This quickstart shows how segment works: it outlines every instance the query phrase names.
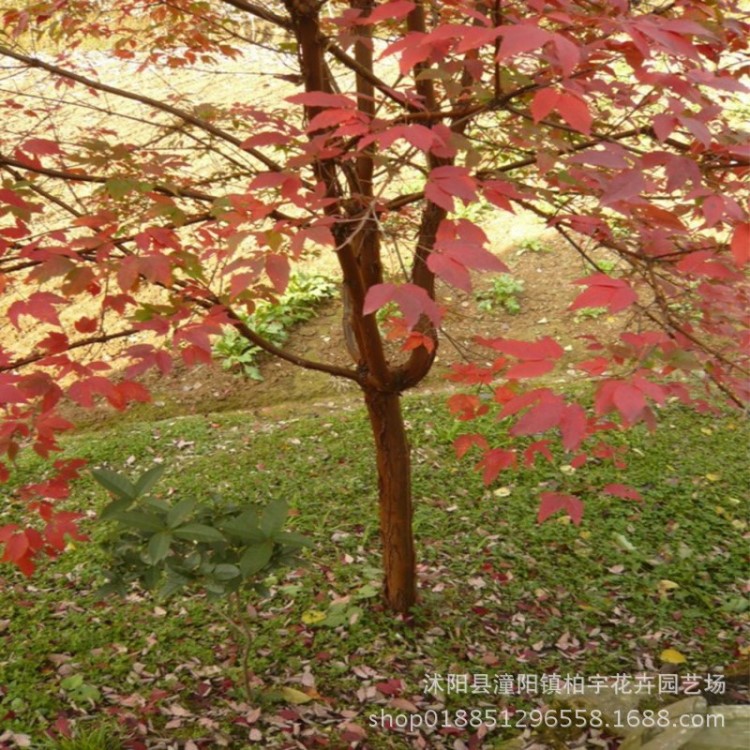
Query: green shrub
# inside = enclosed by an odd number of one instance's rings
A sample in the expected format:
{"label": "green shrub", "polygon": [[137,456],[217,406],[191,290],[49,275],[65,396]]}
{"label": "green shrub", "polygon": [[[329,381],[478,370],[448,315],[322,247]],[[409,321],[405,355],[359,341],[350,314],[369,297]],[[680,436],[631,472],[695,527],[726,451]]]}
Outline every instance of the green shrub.
{"label": "green shrub", "polygon": [[[310,320],[320,305],[335,295],[338,287],[326,277],[298,274],[292,276],[285,294],[275,304],[263,299],[258,303],[254,312],[243,319],[247,325],[274,345],[281,346],[288,340],[290,332],[295,325]],[[262,350],[250,342],[234,328],[227,327],[221,338],[214,344],[214,355],[223,361],[224,369],[238,370],[248,377],[257,380],[263,379],[258,366],[258,358]]]}
{"label": "green shrub", "polygon": [[523,292],[525,287],[523,280],[516,278],[510,274],[500,274],[495,276],[489,289],[477,291],[475,297],[478,303],[478,309],[487,312],[500,308],[511,314],[516,314],[520,312],[521,308],[519,297]]}
{"label": "green shrub", "polygon": [[300,534],[283,530],[288,510],[284,500],[274,500],[262,508],[252,503],[227,503],[217,496],[210,505],[188,496],[172,504],[151,492],[165,470],[162,465],[147,471],[134,483],[122,475],[105,468],[94,469],[93,476],[114,498],[100,513],[99,519],[110,527],[102,543],[111,565],[104,575],[109,580],[99,591],[100,595],[111,593],[126,594],[134,583],[164,599],[183,593],[203,593],[210,602],[223,604],[213,608],[231,627],[240,647],[242,674],[246,698],[252,699],[247,667],[254,641],[254,632],[248,617],[248,598],[264,593],[263,581],[273,571],[285,565],[299,563],[298,553],[310,542]]}

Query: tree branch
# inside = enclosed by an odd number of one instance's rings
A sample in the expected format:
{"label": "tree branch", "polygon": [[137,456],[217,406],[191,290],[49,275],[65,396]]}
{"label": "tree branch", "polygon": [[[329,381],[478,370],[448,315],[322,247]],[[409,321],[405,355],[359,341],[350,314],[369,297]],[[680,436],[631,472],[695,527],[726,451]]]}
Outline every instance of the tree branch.
{"label": "tree branch", "polygon": [[278,172],[283,171],[281,166],[258,150],[254,148],[242,148],[242,140],[200,118],[181,109],[149,97],[102,83],[36,58],[16,52],[0,44],[0,54],[9,57],[32,67],[42,69],[57,76],[79,83],[99,91],[106,92],[118,97],[128,99],[170,114],[233,145],[252,156],[270,170]]}
{"label": "tree branch", "polygon": [[[117,179],[118,175],[107,177],[87,174],[80,172],[73,172],[38,166],[19,161],[0,154],[0,165],[8,166],[45,176],[70,182],[84,182],[104,185],[112,179]],[[157,184],[153,186],[152,191],[169,196],[190,198],[201,201],[213,202],[217,197],[189,188],[182,188],[178,187],[172,188]]]}

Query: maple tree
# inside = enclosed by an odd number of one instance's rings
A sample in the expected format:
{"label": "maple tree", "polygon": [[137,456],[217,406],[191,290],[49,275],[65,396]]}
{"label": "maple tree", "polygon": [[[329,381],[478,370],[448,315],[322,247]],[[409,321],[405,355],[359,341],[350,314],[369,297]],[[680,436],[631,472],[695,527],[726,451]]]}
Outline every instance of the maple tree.
{"label": "maple tree", "polygon": [[[605,432],[654,420],[654,405],[675,398],[703,409],[711,386],[740,407],[748,398],[747,263],[750,257],[747,142],[738,126],[750,24],[733,0],[684,0],[632,3],[621,0],[390,0],[286,0],[282,2],[135,0],[113,3],[49,0],[5,11],[0,54],[17,83],[1,102],[5,116],[0,153],[0,286],[17,340],[0,348],[0,402],[2,409],[0,481],[10,480],[19,451],[27,448],[50,460],[54,473],[14,491],[18,500],[39,517],[0,528],[4,559],[31,573],[37,554],[61,552],[67,535],[78,538],[78,514],[57,508],[83,464],[75,459],[54,460],[59,435],[73,426],[57,412],[65,402],[88,408],[102,399],[119,410],[150,397],[137,378],[152,369],[168,374],[177,358],[188,365],[211,361],[212,338],[228,325],[272,356],[354,382],[362,390],[374,436],[387,605],[406,613],[416,600],[409,443],[398,399],[427,375],[434,362],[444,308],[436,294],[436,279],[466,292],[473,272],[508,270],[488,248],[488,238],[463,207],[480,201],[503,212],[531,211],[575,248],[593,269],[571,296],[571,309],[598,307],[631,316],[629,328],[615,343],[590,338],[588,359],[572,364],[559,343],[548,337],[530,342],[501,337],[479,339],[489,362],[454,366],[452,381],[489,390],[491,400],[472,392],[452,395],[448,406],[466,422],[492,410],[510,421],[511,444],[470,430],[456,440],[456,454],[475,453],[487,484],[516,465],[554,458],[550,447],[558,440],[569,464],[623,460]],[[338,258],[351,367],[309,359],[271,344],[243,321],[257,301],[283,294],[293,264],[322,250]],[[170,81],[169,73],[238,63],[259,44],[291,68],[273,101],[258,104],[251,77],[240,79],[230,102]],[[593,405],[533,382],[563,363],[595,381]],[[562,488],[540,494],[539,521],[561,510],[581,522],[582,494]],[[151,94],[141,75],[164,70],[172,95]],[[613,482],[600,491],[626,499],[639,499],[636,490]],[[386,252],[399,254],[403,277],[384,273]],[[102,356],[97,344],[121,341],[119,363]],[[381,332],[375,313],[388,304],[400,309]],[[601,248],[618,258],[614,271],[597,264]],[[84,43],[107,50],[87,54]],[[112,60],[130,73],[115,75]],[[401,343],[395,355],[387,339]]]}

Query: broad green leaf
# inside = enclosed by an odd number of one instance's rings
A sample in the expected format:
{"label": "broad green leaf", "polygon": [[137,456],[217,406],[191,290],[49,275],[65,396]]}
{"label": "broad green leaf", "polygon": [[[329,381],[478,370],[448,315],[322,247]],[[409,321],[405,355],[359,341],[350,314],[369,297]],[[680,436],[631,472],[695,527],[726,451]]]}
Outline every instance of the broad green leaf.
{"label": "broad green leaf", "polygon": [[341,602],[331,605],[325,619],[321,624],[327,627],[333,628],[338,627],[347,623],[350,615],[358,608],[352,606],[347,602]]}
{"label": "broad green leaf", "polygon": [[288,508],[287,504],[284,500],[278,499],[270,502],[266,507],[263,512],[260,523],[260,529],[269,536],[272,536],[281,530],[288,514]]}
{"label": "broad green leaf", "polygon": [[280,531],[275,534],[273,538],[278,543],[295,547],[312,547],[313,545],[311,540],[303,535],[296,532],[288,532]]}
{"label": "broad green leaf", "polygon": [[83,684],[78,691],[78,695],[80,699],[90,701],[94,704],[101,699],[101,693],[96,686],[89,684]]}
{"label": "broad green leaf", "polygon": [[143,501],[143,506],[146,507],[151,508],[165,514],[168,513],[171,507],[166,501],[156,497],[148,497]]}
{"label": "broad green leaf", "polygon": [[83,685],[84,679],[81,674],[75,674],[67,677],[62,680],[60,684],[63,689],[67,691],[74,690],[79,688]]}
{"label": "broad green leaf", "polygon": [[381,592],[380,590],[371,584],[365,584],[356,591],[355,595],[357,599],[362,599],[373,598],[379,596]]}
{"label": "broad green leaf", "polygon": [[127,510],[133,503],[135,499],[127,498],[117,498],[105,506],[102,510],[98,518],[103,521],[112,520],[119,513]]}
{"label": "broad green leaf", "polygon": [[240,569],[238,566],[231,564],[218,564],[214,570],[213,575],[217,580],[226,581],[238,577],[241,573]]}
{"label": "broad green leaf", "polygon": [[244,542],[259,543],[265,541],[268,536],[257,526],[257,518],[250,520],[245,520],[241,517],[222,525],[222,530],[231,536],[237,537]]}
{"label": "broad green leaf", "polygon": [[174,529],[173,532],[174,536],[179,538],[197,542],[218,542],[225,541],[225,537],[216,528],[200,523],[190,523]]}
{"label": "broad green leaf", "polygon": [[190,581],[190,579],[175,573],[170,573],[162,585],[157,590],[156,594],[159,599],[168,599],[183,589]]}
{"label": "broad green leaf", "polygon": [[167,517],[167,524],[170,528],[174,528],[178,526],[186,520],[191,515],[195,508],[197,501],[193,498],[187,498],[189,499],[182,500],[169,510]]}
{"label": "broad green leaf", "polygon": [[105,468],[92,469],[92,475],[98,483],[115,496],[121,499],[135,500],[137,496],[137,492],[133,484],[125,477],[115,472]]}
{"label": "broad green leaf", "polygon": [[168,555],[172,538],[171,532],[166,531],[162,531],[153,535],[149,541],[148,546],[148,555],[152,563],[158,563]]}
{"label": "broad green leaf", "polygon": [[119,512],[112,517],[127,526],[140,530],[152,532],[159,532],[165,530],[164,524],[160,521],[158,517],[152,514],[141,511],[127,511],[123,512]]}
{"label": "broad green leaf", "polygon": [[238,563],[244,577],[248,577],[262,570],[268,563],[272,557],[274,545],[272,541],[267,540],[259,544],[248,547]]}
{"label": "broad green leaf", "polygon": [[163,475],[166,468],[164,465],[156,465],[140,476],[135,485],[135,489],[138,496],[144,495],[151,491],[151,490]]}
{"label": "broad green leaf", "polygon": [[112,594],[116,594],[123,597],[129,592],[123,581],[118,579],[119,580],[113,580],[99,587],[94,593],[94,600],[99,601],[104,599]]}

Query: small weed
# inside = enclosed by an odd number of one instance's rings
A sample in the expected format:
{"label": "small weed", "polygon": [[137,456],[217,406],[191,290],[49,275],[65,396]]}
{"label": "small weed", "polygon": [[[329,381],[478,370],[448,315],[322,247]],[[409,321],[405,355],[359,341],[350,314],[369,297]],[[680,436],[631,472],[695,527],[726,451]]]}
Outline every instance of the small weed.
{"label": "small weed", "polygon": [[574,316],[574,320],[577,324],[587,320],[595,320],[607,314],[609,308],[603,307],[592,307],[588,308],[582,308],[577,311]]}
{"label": "small weed", "polygon": [[617,263],[614,259],[600,258],[596,258],[593,263],[585,262],[585,269],[587,273],[603,273],[609,275],[617,268]]}
{"label": "small weed", "polygon": [[72,703],[77,705],[88,704],[93,705],[101,699],[101,693],[96,686],[86,682],[83,675],[78,673],[67,676],[61,681],[60,685],[63,690]]}
{"label": "small weed", "polygon": [[71,737],[63,737],[56,740],[51,740],[44,745],[44,750],[119,750],[122,746],[120,739],[116,737],[110,727],[101,724],[94,727],[78,727]]}
{"label": "small weed", "polygon": [[549,252],[552,248],[551,248],[544,244],[541,238],[536,238],[532,239],[527,239],[521,242],[519,248],[516,252],[516,256],[520,257],[528,252],[539,253]]}
{"label": "small weed", "polygon": [[[274,304],[267,301],[259,302],[254,312],[245,318],[245,322],[253,330],[276,346],[281,346],[288,340],[291,329],[298,324],[310,320],[320,305],[334,296],[337,290],[336,285],[326,277],[300,275],[292,276],[285,294]],[[224,369],[241,371],[246,376],[256,380],[263,380],[258,364],[258,358],[262,350],[251,343],[234,328],[228,328],[214,346],[214,354],[222,360]]]}
{"label": "small weed", "polygon": [[475,297],[478,303],[478,309],[485,312],[490,312],[500,308],[511,314],[516,314],[520,312],[521,308],[519,297],[524,291],[524,282],[509,274],[500,274],[494,278],[489,289],[476,292]]}

